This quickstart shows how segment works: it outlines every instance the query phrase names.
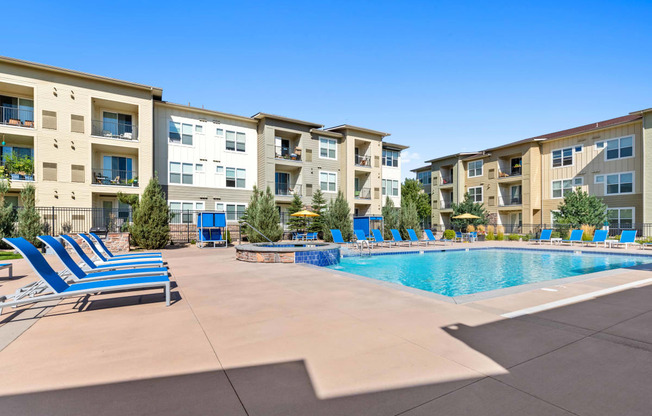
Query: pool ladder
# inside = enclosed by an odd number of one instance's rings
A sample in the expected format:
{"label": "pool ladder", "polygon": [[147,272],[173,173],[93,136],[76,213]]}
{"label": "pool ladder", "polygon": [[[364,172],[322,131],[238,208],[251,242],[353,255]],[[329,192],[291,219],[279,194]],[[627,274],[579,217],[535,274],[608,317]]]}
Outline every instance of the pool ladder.
{"label": "pool ladder", "polygon": [[366,240],[362,240],[358,242],[360,252],[360,256],[363,256],[364,254],[364,247],[366,243],[367,249],[367,255],[370,256],[371,254],[371,244]]}

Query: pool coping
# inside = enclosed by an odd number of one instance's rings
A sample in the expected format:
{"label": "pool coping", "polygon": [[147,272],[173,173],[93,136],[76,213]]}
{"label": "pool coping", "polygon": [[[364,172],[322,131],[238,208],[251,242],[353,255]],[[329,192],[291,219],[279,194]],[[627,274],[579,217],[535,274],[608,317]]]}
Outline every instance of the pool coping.
{"label": "pool coping", "polygon": [[[309,242],[304,242],[302,243],[287,243],[274,247],[269,247],[259,246],[255,244],[269,244],[267,243],[258,243],[244,244],[235,246],[236,251],[243,251],[267,253],[281,253],[294,252],[317,251],[324,251],[342,248],[338,244],[317,242],[313,243]],[[312,246],[300,247],[302,246],[292,246],[295,244],[312,244]]]}
{"label": "pool coping", "polygon": [[[453,304],[463,304],[506,296],[560,285],[575,283],[606,277],[619,273],[623,270],[643,270],[652,271],[652,263],[601,271],[562,278],[524,284],[507,288],[496,289],[472,294],[456,296],[447,296],[391,282],[384,281],[335,269],[328,269],[330,272],[362,281],[367,281],[374,284],[378,284],[405,292],[422,296]],[[652,254],[622,253],[603,251],[584,251],[574,247],[552,249],[523,247],[512,247],[491,246],[487,247],[467,248],[447,248],[393,252],[374,253],[370,256],[406,254],[424,254],[428,252],[461,251],[499,249],[498,250],[558,252],[590,254],[618,255],[652,257]],[[360,257],[360,255],[343,255],[343,257]],[[306,265],[311,267],[324,268],[320,266]]]}

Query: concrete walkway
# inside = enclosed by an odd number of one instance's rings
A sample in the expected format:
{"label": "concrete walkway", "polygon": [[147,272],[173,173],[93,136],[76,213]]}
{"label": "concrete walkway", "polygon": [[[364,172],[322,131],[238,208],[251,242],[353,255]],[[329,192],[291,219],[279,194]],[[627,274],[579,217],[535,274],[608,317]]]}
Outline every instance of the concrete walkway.
{"label": "concrete walkway", "polygon": [[[303,265],[251,264],[234,261],[234,249],[197,249],[193,247],[164,251],[176,284],[172,307],[165,308],[161,291],[138,291],[63,301],[37,318],[19,310],[5,310],[0,321],[0,339],[20,320],[34,324],[0,351],[0,408],[3,414],[194,415],[649,415],[652,404],[649,385],[652,369],[652,286],[638,287],[589,300],[512,319],[502,318],[501,314],[652,277],[646,270],[620,270],[596,279],[527,292],[458,305]],[[14,261],[17,281],[0,280],[0,294],[35,279],[23,260]]]}

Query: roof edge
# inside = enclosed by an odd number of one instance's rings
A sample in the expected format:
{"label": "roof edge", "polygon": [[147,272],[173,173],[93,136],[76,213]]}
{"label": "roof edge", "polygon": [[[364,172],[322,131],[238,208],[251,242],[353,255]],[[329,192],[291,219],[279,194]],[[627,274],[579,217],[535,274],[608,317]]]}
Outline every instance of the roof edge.
{"label": "roof edge", "polygon": [[260,120],[266,118],[275,119],[292,123],[305,125],[310,127],[323,128],[324,125],[316,123],[291,118],[262,112],[259,112],[250,117],[253,119]]}

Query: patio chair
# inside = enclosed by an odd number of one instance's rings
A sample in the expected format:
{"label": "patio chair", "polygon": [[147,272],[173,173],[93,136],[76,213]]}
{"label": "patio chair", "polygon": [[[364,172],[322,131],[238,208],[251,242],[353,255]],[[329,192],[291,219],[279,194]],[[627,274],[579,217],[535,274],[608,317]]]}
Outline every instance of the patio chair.
{"label": "patio chair", "polygon": [[157,267],[123,270],[116,270],[86,273],[78,266],[62,244],[56,238],[46,235],[36,237],[51,248],[66,268],[67,273],[63,274],[69,274],[73,281],[77,282],[82,281],[104,280],[107,279],[142,276],[168,276],[168,269],[165,267]]}
{"label": "patio chair", "polygon": [[543,242],[550,242],[551,245],[552,243],[551,237],[552,235],[552,229],[543,229],[540,234],[539,238],[537,239],[531,239],[530,242],[533,243],[538,243],[539,245]]}
{"label": "patio chair", "polygon": [[27,261],[48,290],[26,291],[22,292],[18,291],[12,295],[0,297],[0,314],[5,307],[12,307],[39,302],[99,293],[116,292],[137,289],[163,288],[165,293],[166,306],[170,306],[170,279],[166,276],[155,276],[122,278],[69,284],[54,271],[36,247],[20,236],[19,238],[6,238],[2,240],[15,248]]}
{"label": "patio chair", "polygon": [[317,240],[317,232],[308,232],[306,235],[305,239],[308,241],[313,241]]}
{"label": "patio chair", "polygon": [[582,242],[583,245],[587,245],[594,244],[596,248],[601,242],[606,248],[606,240],[608,235],[608,231],[606,230],[596,230],[594,233],[593,239],[590,241],[586,241]]}
{"label": "patio chair", "polygon": [[561,243],[569,243],[572,247],[573,243],[580,243],[581,245],[583,233],[584,231],[580,229],[572,230],[572,231],[569,239],[565,240],[561,240]]}
{"label": "patio chair", "polygon": [[407,243],[410,247],[412,243],[413,242],[409,241],[403,240],[401,236],[399,231],[396,229],[392,229],[390,230],[394,241],[397,245],[400,245],[402,243]]}
{"label": "patio chair", "polygon": [[392,241],[385,240],[383,237],[382,232],[378,229],[373,229],[372,232],[374,239],[374,244],[379,245],[385,245],[390,248],[392,244],[396,244],[396,242]]}
{"label": "patio chair", "polygon": [[122,254],[116,255],[112,253],[97,234],[92,232],[87,233],[95,240],[101,251],[102,251],[106,254],[107,258],[119,258],[140,256],[151,257],[157,256],[161,257],[162,253],[158,252],[140,253],[126,254]]}
{"label": "patio chair", "polygon": [[463,242],[463,234],[459,231],[455,231],[455,242]]}
{"label": "patio chair", "polygon": [[132,256],[122,257],[118,259],[112,258],[108,258],[104,256],[93,242],[89,236],[82,233],[77,234],[91,249],[99,261],[104,263],[111,262],[123,262],[146,261],[155,261],[164,262],[160,256]]}
{"label": "patio chair", "polygon": [[117,258],[111,258],[105,257],[90,237],[83,233],[79,233],[78,236],[88,245],[95,255],[99,260],[105,263],[110,262],[119,262],[138,261],[157,260],[162,262],[163,260],[160,256],[154,255],[150,256],[136,255],[131,255],[123,257]]}
{"label": "patio chair", "polygon": [[100,271],[132,268],[145,267],[159,267],[164,265],[162,259],[146,259],[137,261],[121,263],[119,262],[104,263],[97,264],[86,254],[82,248],[74,239],[74,238],[68,235],[60,235],[73,249],[83,262],[78,265],[85,271],[94,271],[92,272]]}
{"label": "patio chair", "polygon": [[333,239],[333,242],[337,244],[343,244],[347,246],[350,244],[355,244],[352,242],[348,242],[344,241],[341,231],[342,230],[336,229],[330,229],[331,234]]}
{"label": "patio chair", "polygon": [[441,239],[437,240],[435,236],[433,234],[432,230],[428,229],[424,231],[428,240],[428,242],[432,242],[434,243],[439,242],[443,242],[444,244],[448,243],[453,244],[453,240],[445,239],[443,235]]}
{"label": "patio chair", "polygon": [[365,244],[373,248],[376,244],[376,242],[368,239],[363,230],[358,229],[354,229],[354,233],[357,241],[355,242],[359,245],[362,246]]}
{"label": "patio chair", "polygon": [[417,237],[416,232],[412,229],[407,229],[410,241],[419,245],[423,243],[424,245],[428,245],[428,240],[421,240]]}
{"label": "patio chair", "polygon": [[634,244],[637,232],[637,230],[626,230],[621,233],[621,237],[619,241],[612,244],[612,246],[620,246],[624,245],[626,250],[627,249],[629,244]]}

